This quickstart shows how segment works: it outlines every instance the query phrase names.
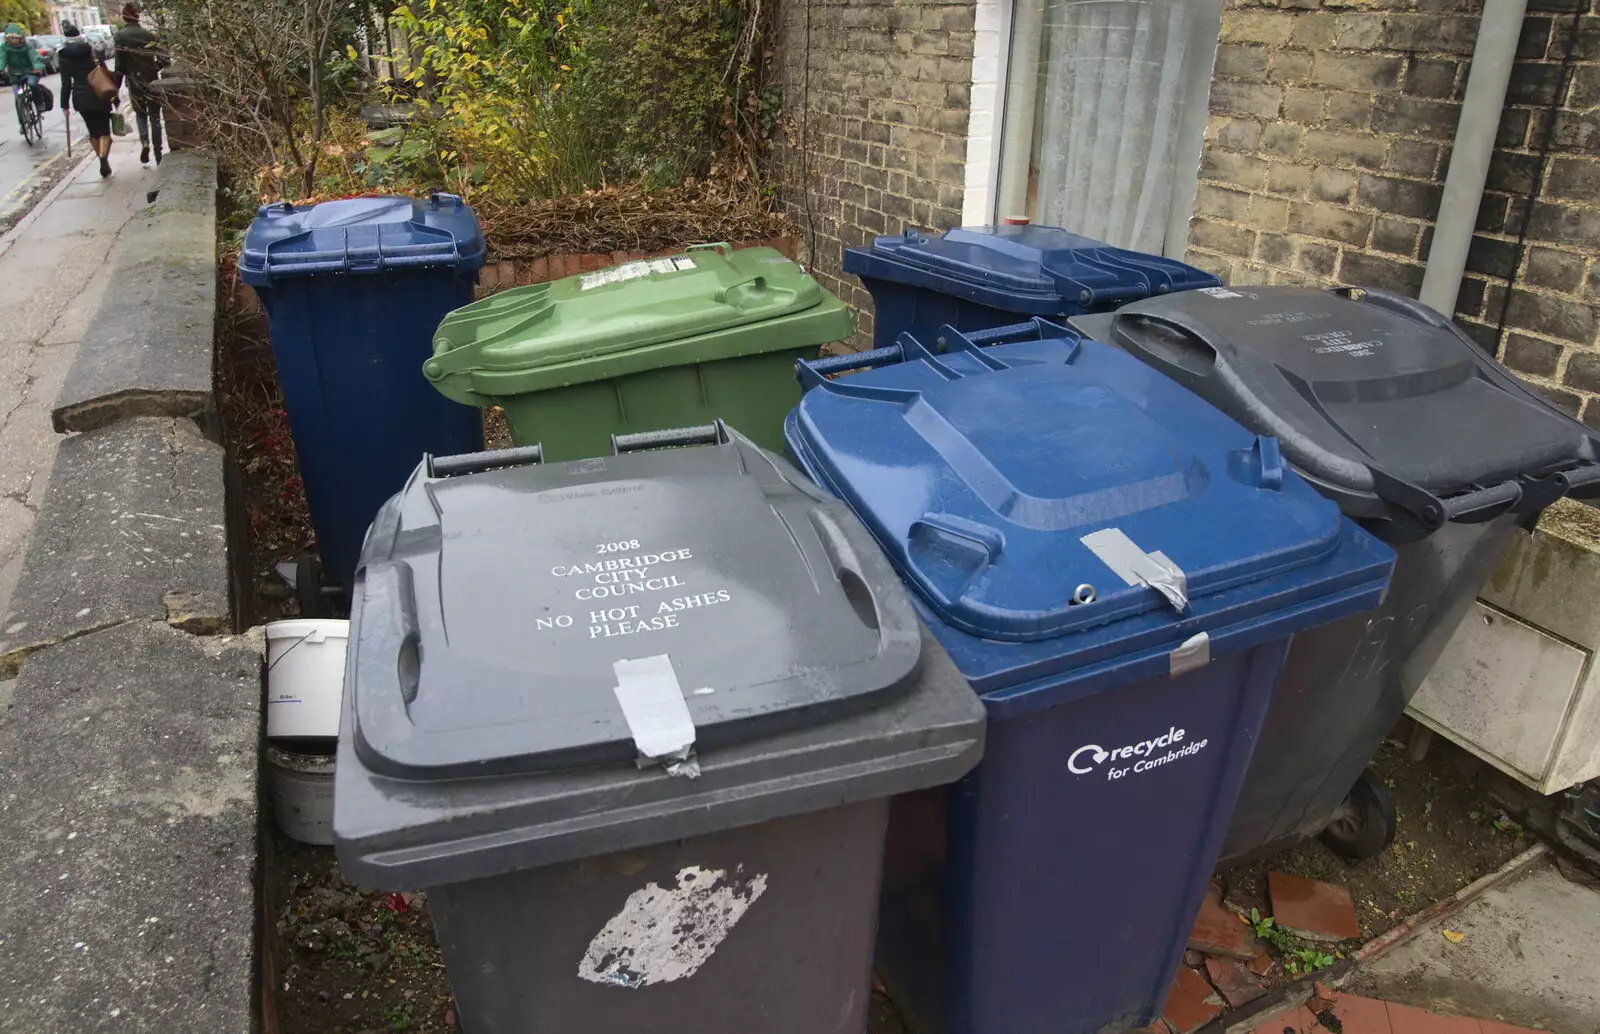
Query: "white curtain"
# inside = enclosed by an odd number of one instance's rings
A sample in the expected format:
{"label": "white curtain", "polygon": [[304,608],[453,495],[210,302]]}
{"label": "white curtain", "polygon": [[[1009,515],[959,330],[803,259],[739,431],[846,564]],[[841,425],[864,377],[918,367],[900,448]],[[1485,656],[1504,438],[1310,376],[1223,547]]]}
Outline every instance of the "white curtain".
{"label": "white curtain", "polygon": [[[1196,31],[1207,4],[1193,0],[1030,0],[1044,5],[1032,167],[1037,179],[1036,222],[1059,226],[1119,246],[1160,254],[1166,234],[1185,108],[1186,61],[1199,58]],[[1196,170],[1186,167],[1181,173],[1192,178]]]}

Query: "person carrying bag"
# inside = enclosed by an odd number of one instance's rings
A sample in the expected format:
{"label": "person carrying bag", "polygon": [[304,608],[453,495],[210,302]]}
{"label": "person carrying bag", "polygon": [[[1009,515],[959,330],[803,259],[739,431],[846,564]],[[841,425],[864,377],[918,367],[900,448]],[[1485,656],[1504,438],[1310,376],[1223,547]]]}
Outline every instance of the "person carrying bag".
{"label": "person carrying bag", "polygon": [[64,110],[77,109],[87,129],[92,149],[100,158],[100,173],[103,178],[112,175],[109,157],[112,141],[112,115],[120,87],[113,73],[107,69],[76,26],[70,23],[63,23],[62,31],[67,40],[57,54],[62,83],[62,104]]}

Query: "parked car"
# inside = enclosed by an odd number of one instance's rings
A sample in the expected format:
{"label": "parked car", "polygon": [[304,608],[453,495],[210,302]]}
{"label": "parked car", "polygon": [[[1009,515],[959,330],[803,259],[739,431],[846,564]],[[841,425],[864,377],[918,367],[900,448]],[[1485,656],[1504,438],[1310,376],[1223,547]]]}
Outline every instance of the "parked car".
{"label": "parked car", "polygon": [[115,48],[114,41],[114,29],[109,25],[102,24],[83,27],[81,31],[82,35],[90,44],[94,52],[102,61],[109,62],[113,60]]}
{"label": "parked car", "polygon": [[44,62],[47,74],[54,74],[58,73],[57,53],[65,38],[59,35],[50,35],[27,36],[27,41],[36,51]]}

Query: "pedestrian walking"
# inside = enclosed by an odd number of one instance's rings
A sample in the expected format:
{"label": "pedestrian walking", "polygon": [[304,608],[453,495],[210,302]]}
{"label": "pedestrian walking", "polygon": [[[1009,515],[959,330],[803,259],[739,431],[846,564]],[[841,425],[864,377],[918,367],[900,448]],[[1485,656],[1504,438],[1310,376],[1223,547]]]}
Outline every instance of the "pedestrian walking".
{"label": "pedestrian walking", "polygon": [[85,124],[92,148],[100,158],[100,175],[105,178],[111,174],[109,155],[112,142],[111,121],[113,108],[111,99],[105,99],[91,86],[90,75],[97,67],[104,71],[104,67],[76,25],[67,22],[62,24],[62,32],[67,40],[58,53],[58,66],[61,78],[62,105],[64,110],[76,109]]}
{"label": "pedestrian walking", "polygon": [[124,27],[116,32],[114,37],[116,53],[115,66],[117,74],[127,85],[141,144],[140,162],[149,164],[153,152],[156,164],[160,164],[163,152],[163,120],[161,104],[151,85],[170,61],[159,47],[155,34],[141,24],[139,6],[130,2],[121,9]]}

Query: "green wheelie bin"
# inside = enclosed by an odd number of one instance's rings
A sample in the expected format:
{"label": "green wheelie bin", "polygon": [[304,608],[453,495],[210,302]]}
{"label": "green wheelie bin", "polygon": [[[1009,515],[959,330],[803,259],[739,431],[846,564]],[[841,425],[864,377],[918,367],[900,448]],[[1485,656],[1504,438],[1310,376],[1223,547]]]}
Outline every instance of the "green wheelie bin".
{"label": "green wheelie bin", "polygon": [[783,450],[783,419],[801,396],[793,369],[796,358],[815,358],[821,345],[852,335],[852,312],[789,259],[770,247],[734,250],[725,243],[690,247],[684,254],[634,262],[496,294],[450,313],[435,331],[433,356],[423,366],[424,375],[444,396],[468,405],[502,407],[516,445],[541,445],[547,462],[610,455],[612,436],[709,423],[720,418],[765,449]]}

